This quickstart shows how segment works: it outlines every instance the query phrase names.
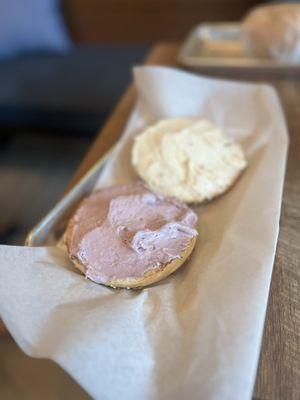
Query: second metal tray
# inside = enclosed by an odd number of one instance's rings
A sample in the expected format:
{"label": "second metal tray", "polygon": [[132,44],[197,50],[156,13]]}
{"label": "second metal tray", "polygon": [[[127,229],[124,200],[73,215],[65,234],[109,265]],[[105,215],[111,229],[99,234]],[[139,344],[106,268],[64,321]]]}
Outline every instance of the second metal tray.
{"label": "second metal tray", "polygon": [[269,59],[257,58],[247,56],[244,51],[241,39],[241,23],[222,22],[224,23],[204,23],[195,27],[188,36],[181,47],[178,56],[179,62],[188,67],[195,68],[205,67],[216,68],[228,68],[270,70],[300,69],[300,63],[284,63]]}

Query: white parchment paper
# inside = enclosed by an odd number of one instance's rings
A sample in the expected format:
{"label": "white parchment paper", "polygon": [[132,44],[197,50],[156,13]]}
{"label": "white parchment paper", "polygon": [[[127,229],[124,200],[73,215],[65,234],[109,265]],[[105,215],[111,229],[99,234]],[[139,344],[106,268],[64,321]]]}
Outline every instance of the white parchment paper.
{"label": "white parchment paper", "polygon": [[223,129],[227,135],[239,141],[245,150],[250,165],[233,188],[226,194],[208,204],[197,207],[199,238],[191,259],[176,273],[152,287],[139,291],[113,290],[90,282],[73,269],[64,253],[55,247],[42,247],[38,248],[2,246],[0,250],[0,312],[8,328],[17,342],[26,353],[36,357],[47,357],[57,362],[67,371],[96,399],[250,399],[254,385],[279,225],[280,208],[288,141],[283,114],[275,91],[269,86],[225,81],[205,78],[163,67],[144,67],[135,69],[135,79],[138,95],[138,104],[99,182],[99,186],[137,179],[130,165],[130,153],[133,137],[143,127],[159,118],[173,116],[196,116],[208,118]]}

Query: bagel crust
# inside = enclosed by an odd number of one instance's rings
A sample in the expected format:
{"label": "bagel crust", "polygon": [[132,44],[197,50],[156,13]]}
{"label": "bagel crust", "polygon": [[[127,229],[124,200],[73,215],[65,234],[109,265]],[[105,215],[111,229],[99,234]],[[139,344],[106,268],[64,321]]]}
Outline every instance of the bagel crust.
{"label": "bagel crust", "polygon": [[[178,259],[174,259],[166,265],[162,265],[154,269],[150,269],[144,273],[144,277],[138,278],[114,279],[106,282],[105,285],[114,288],[138,289],[147,286],[151,285],[167,277],[181,267],[187,260],[191,254],[195,246],[196,242],[196,237],[194,237],[189,243],[186,249],[183,251]],[[75,258],[71,259],[75,267],[85,274],[85,267]]]}

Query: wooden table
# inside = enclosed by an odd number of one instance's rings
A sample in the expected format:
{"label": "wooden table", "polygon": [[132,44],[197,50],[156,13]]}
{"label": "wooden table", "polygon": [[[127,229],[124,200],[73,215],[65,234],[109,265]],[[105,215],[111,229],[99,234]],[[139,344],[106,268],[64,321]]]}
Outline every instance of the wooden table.
{"label": "wooden table", "polygon": [[[290,146],[283,200],[280,232],[271,286],[261,354],[254,393],[254,399],[268,400],[285,399],[300,399],[300,339],[299,335],[300,319],[300,289],[299,285],[300,269],[300,108],[300,73],[290,71],[275,75],[256,73],[230,73],[232,78],[258,81],[267,81],[275,86],[279,93],[286,116],[290,135]],[[131,86],[121,99],[105,126],[99,134],[78,169],[69,185],[68,189],[72,187],[78,180],[119,137],[135,100],[134,88]],[[154,46],[146,62],[150,64],[177,66],[176,57],[179,45],[166,43]],[[208,70],[209,75],[229,76],[229,72]]]}

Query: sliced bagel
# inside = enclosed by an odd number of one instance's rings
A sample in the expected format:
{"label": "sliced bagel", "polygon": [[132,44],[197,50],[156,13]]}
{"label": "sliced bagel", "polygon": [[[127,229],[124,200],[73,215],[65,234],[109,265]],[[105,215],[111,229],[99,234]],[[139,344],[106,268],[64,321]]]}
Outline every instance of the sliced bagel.
{"label": "sliced bagel", "polygon": [[138,174],[152,190],[160,192],[167,196],[174,196],[186,203],[200,203],[220,195],[230,188],[247,164],[243,151],[239,145],[227,137],[214,125],[206,120],[199,120],[191,118],[172,118],[162,120],[144,130],[141,134],[136,136],[132,152],[132,164]]}
{"label": "sliced bagel", "polygon": [[70,259],[79,270],[88,278],[98,283],[113,287],[128,288],[134,288],[147,286],[164,278],[180,267],[190,255],[195,245],[197,232],[194,228],[197,220],[196,214],[184,204],[176,199],[156,194],[139,182],[130,184],[114,186],[102,189],[85,198],[70,219],[61,244],[67,249]]}

